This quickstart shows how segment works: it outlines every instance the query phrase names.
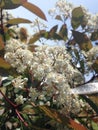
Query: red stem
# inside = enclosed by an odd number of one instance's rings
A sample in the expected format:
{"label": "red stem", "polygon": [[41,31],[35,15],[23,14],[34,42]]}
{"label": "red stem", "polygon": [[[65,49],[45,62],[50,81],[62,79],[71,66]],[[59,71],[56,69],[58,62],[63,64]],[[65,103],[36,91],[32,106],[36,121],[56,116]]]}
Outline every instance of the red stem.
{"label": "red stem", "polygon": [[23,122],[26,127],[28,127],[28,125],[24,120],[17,109],[15,109],[15,111],[19,119]]}
{"label": "red stem", "polygon": [[18,106],[12,102],[5,96],[1,90],[0,91],[1,94],[9,104],[15,108]]}

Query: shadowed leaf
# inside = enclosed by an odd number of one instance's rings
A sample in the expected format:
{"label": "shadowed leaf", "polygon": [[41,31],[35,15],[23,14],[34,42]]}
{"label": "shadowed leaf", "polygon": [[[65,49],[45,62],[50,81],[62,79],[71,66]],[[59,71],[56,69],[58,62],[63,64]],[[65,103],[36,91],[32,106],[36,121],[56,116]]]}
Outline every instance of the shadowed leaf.
{"label": "shadowed leaf", "polygon": [[55,110],[51,109],[46,106],[39,106],[40,109],[49,117],[55,120],[60,123],[65,124],[67,124],[69,122],[69,118],[67,117],[61,116],[63,115],[59,113]]}
{"label": "shadowed leaf", "polygon": [[0,35],[0,50],[4,49],[4,43],[2,37]]}
{"label": "shadowed leaf", "polygon": [[29,43],[29,44],[33,44],[34,43],[38,40],[45,35],[46,31],[44,30],[39,31],[41,32],[35,34],[30,38]]}
{"label": "shadowed leaf", "polygon": [[62,21],[63,21],[60,15],[56,15],[55,19]]}
{"label": "shadowed leaf", "polygon": [[28,2],[25,2],[22,6],[26,8],[27,9],[41,18],[45,20],[46,20],[46,16],[45,15],[40,8],[35,5]]}
{"label": "shadowed leaf", "polygon": [[11,67],[9,63],[7,63],[4,59],[0,57],[0,68],[9,69]]}
{"label": "shadowed leaf", "polygon": [[81,49],[87,51],[91,49],[92,48],[92,44],[90,40],[87,36],[86,34],[76,31],[72,30],[72,34],[74,38],[74,39],[76,42],[77,43],[78,43]]}

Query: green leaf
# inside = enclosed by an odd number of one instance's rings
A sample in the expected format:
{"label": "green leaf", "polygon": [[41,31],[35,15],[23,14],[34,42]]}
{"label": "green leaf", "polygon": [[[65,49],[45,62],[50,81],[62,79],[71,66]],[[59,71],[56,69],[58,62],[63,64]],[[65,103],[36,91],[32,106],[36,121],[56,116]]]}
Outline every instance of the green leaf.
{"label": "green leaf", "polygon": [[72,12],[72,15],[71,24],[74,29],[78,28],[81,24],[82,27],[85,27],[87,23],[87,20],[85,19],[83,9],[80,7],[76,7],[78,8],[74,8]]}
{"label": "green leaf", "polygon": [[27,2],[27,0],[10,0],[14,3],[12,4],[24,4],[22,3]]}
{"label": "green leaf", "polygon": [[92,123],[92,126],[93,130],[98,130],[98,124],[92,121],[91,125]]}
{"label": "green leaf", "polygon": [[11,24],[14,25],[24,23],[32,23],[30,20],[22,18],[16,18],[8,20],[7,24]]}
{"label": "green leaf", "polygon": [[11,1],[13,0],[2,0],[0,3],[0,8],[7,9],[14,9],[20,6],[22,4],[15,4]]}
{"label": "green leaf", "polygon": [[40,8],[35,5],[30,3],[31,2],[25,2],[23,3],[25,4],[21,5],[36,15],[45,20],[46,20],[46,16],[45,15]]}

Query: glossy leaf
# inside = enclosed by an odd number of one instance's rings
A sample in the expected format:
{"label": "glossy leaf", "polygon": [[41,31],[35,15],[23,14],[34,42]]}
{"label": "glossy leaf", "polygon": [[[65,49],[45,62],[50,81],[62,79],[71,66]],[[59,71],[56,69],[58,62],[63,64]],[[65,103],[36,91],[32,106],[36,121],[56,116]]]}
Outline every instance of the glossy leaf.
{"label": "glossy leaf", "polygon": [[0,57],[0,68],[9,69],[11,67],[9,63],[4,60],[4,59]]}
{"label": "glossy leaf", "polygon": [[30,20],[22,18],[16,18],[8,20],[7,24],[11,24],[14,25],[24,23],[32,23]]}
{"label": "glossy leaf", "polygon": [[78,8],[74,8],[72,12],[72,15],[71,24],[74,29],[78,28],[80,25],[84,27],[84,25],[85,27],[87,22],[85,18],[84,20],[84,13],[81,7],[76,7]]}
{"label": "glossy leaf", "polygon": [[41,18],[45,20],[46,20],[46,16],[45,15],[40,8],[35,5],[28,2],[25,2],[22,6],[26,8],[27,9]]}

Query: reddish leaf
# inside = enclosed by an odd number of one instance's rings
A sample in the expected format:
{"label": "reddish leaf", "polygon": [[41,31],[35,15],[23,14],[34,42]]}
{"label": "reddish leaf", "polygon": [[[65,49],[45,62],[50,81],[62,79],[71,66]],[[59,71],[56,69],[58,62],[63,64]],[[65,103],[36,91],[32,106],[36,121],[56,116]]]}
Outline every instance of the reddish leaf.
{"label": "reddish leaf", "polygon": [[22,6],[24,7],[38,16],[43,19],[46,20],[46,16],[45,15],[40,8],[35,5],[28,2],[24,2],[24,4]]}
{"label": "reddish leaf", "polygon": [[71,119],[70,120],[70,124],[73,129],[74,127],[74,130],[89,130],[81,124]]}

